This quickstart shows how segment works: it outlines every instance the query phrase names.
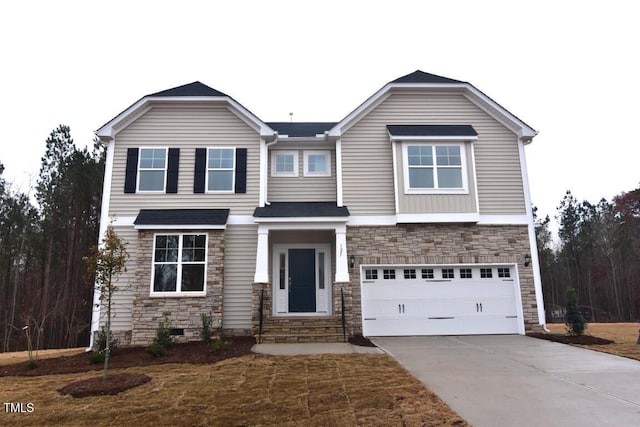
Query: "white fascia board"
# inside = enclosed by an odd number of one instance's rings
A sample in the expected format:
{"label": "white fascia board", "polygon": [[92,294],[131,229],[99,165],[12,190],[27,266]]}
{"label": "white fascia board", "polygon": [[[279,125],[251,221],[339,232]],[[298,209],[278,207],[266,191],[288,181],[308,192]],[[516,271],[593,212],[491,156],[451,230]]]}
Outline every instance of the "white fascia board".
{"label": "white fascia board", "polygon": [[291,222],[287,223],[259,223],[259,229],[274,230],[289,230],[287,231],[296,230],[339,230],[347,226],[342,222],[334,222],[314,223],[310,222],[300,223],[294,223]]}
{"label": "white fascia board", "polygon": [[349,226],[383,226],[396,225],[396,215],[351,215],[347,224]]}
{"label": "white fascia board", "polygon": [[134,229],[141,230],[223,230],[226,228],[226,224],[222,225],[202,224],[182,224],[178,225],[156,224],[146,224],[142,225],[134,225]]}
{"label": "white fascia board", "polygon": [[397,214],[396,217],[398,223],[455,223],[466,222],[477,223],[480,219],[480,215],[477,213],[442,213],[438,214]]}
{"label": "white fascia board", "polygon": [[470,84],[468,84],[465,93],[466,97],[475,104],[507,127],[516,132],[519,138],[529,141],[538,134],[536,131],[524,122],[487,96],[481,91]]}
{"label": "white fascia board", "polygon": [[255,217],[253,222],[260,224],[269,224],[271,223],[276,224],[280,223],[291,224],[324,223],[345,223],[349,221],[349,217]]}
{"label": "white fascia board", "polygon": [[526,214],[521,215],[480,215],[480,218],[477,225],[528,225],[529,220]]}

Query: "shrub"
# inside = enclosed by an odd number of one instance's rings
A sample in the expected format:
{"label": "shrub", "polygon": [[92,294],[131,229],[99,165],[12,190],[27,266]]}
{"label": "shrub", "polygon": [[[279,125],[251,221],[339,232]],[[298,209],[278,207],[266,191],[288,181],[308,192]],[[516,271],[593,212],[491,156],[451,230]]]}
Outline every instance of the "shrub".
{"label": "shrub", "polygon": [[221,338],[217,338],[213,340],[212,340],[209,346],[209,351],[212,352],[216,352],[225,350],[229,348],[231,344],[231,342],[224,340]]}
{"label": "shrub", "polygon": [[200,336],[203,343],[210,344],[212,340],[212,336],[213,332],[212,328],[213,320],[213,316],[203,313],[201,314],[202,326],[200,333]]}
{"label": "shrub", "polygon": [[105,352],[95,351],[89,354],[89,359],[90,363],[94,364],[103,363],[105,359]]}
{"label": "shrub", "polygon": [[573,287],[568,287],[566,293],[566,304],[565,308],[566,312],[565,317],[565,323],[568,335],[578,336],[582,336],[587,326],[587,322],[578,307],[576,291]]}
{"label": "shrub", "polygon": [[[104,352],[106,348],[107,336],[107,330],[105,326],[102,326],[100,330],[98,331],[95,344],[99,353]],[[119,345],[119,340],[113,337],[113,334],[110,330],[109,335],[109,343],[110,353],[113,353]]]}
{"label": "shrub", "polygon": [[148,352],[154,356],[157,357],[165,354],[167,350],[175,341],[174,337],[171,334],[171,323],[165,316],[159,323],[153,343],[150,347],[147,348],[147,352]]}
{"label": "shrub", "polygon": [[31,359],[26,362],[27,369],[34,369],[38,367],[38,363],[37,360],[33,359]]}

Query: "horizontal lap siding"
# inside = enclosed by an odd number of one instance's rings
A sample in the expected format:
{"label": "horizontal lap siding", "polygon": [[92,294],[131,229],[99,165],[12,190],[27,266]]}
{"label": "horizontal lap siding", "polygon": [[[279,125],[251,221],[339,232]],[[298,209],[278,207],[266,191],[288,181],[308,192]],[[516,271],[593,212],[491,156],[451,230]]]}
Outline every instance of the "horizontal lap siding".
{"label": "horizontal lap siding", "polygon": [[[110,206],[110,214],[118,216],[134,216],[143,208],[230,208],[232,214],[251,214],[258,204],[259,184],[259,151],[260,141],[259,134],[224,106],[190,105],[179,106],[156,106],[119,132],[116,136]],[[137,148],[146,146],[155,146],[173,148],[180,148],[178,194],[124,194],[124,183],[127,148]],[[195,149],[212,146],[247,148],[247,194],[193,194]]]}
{"label": "horizontal lap siding", "polygon": [[252,286],[254,279],[257,243],[257,226],[228,225],[225,231],[225,257],[223,295],[223,329],[250,329],[252,318]]}
{"label": "horizontal lap siding", "polygon": [[[387,215],[395,213],[391,152],[391,144],[385,125],[390,124],[471,124],[480,135],[474,145],[480,214],[525,214],[524,198],[517,141],[517,136],[462,95],[456,94],[395,93],[391,95],[343,135],[342,140],[343,170],[343,188],[344,200],[351,213],[357,215]],[[455,208],[459,205],[455,200],[445,201],[437,201],[438,208]],[[403,182],[399,176],[399,185]],[[401,194],[404,187],[399,187]]]}
{"label": "horizontal lap siding", "polygon": [[[268,200],[273,202],[284,201],[336,201],[336,173],[335,150],[326,150],[330,152],[330,156],[331,176],[325,177],[304,177],[304,150],[295,148],[286,151],[297,151],[299,155],[298,162],[298,177],[275,177],[271,176],[271,155],[275,150],[269,150],[268,173]],[[310,151],[326,151],[322,148],[314,148]]]}
{"label": "horizontal lap siding", "polygon": [[[134,296],[133,287],[135,283],[136,264],[137,254],[137,231],[130,227],[113,227],[119,238],[125,243],[127,251],[130,257],[126,264],[127,271],[117,276],[115,283],[117,288],[112,297],[112,304],[111,329],[114,331],[130,331],[132,328],[132,313]],[[100,325],[106,324],[107,308],[106,300],[101,306],[100,314],[101,318]]]}

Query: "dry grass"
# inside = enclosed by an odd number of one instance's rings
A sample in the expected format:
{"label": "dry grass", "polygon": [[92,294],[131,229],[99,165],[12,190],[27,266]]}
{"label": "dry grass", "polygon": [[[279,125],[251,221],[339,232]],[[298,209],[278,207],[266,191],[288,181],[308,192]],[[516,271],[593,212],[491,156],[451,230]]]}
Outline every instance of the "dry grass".
{"label": "dry grass", "polygon": [[402,426],[468,425],[456,413],[387,355],[351,354],[314,356],[276,357],[252,355],[224,361],[214,365],[165,365],[133,368],[112,371],[147,374],[153,378],[151,382],[118,395],[77,399],[61,396],[56,390],[70,382],[97,375],[90,373],[23,378],[9,377],[0,378],[0,399],[4,402],[32,402],[36,409],[30,414],[0,414],[0,424],[18,425],[212,425],[297,426],[301,425],[336,426],[364,425],[373,426]]}
{"label": "dry grass", "polygon": [[[636,344],[638,337],[638,332],[640,328],[640,323],[589,323],[585,333],[594,336],[614,341],[614,344],[602,345],[579,345],[579,346],[603,352],[621,356],[637,360],[640,360],[640,345]],[[564,324],[547,324],[552,333],[566,333],[566,328]]]}
{"label": "dry grass", "polygon": [[[41,359],[64,356],[69,356],[85,352],[85,347],[80,348],[63,349],[41,350],[37,351],[37,358]],[[0,353],[0,366],[29,361],[28,351],[23,351],[21,352]],[[32,356],[36,357],[36,352],[34,351]]]}

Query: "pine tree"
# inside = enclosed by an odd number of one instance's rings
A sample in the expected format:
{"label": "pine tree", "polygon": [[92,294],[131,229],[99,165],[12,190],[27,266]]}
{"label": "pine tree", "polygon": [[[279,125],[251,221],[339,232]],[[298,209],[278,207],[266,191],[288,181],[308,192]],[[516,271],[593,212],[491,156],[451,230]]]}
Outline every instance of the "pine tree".
{"label": "pine tree", "polygon": [[566,312],[565,316],[567,331],[569,335],[579,336],[583,334],[587,326],[587,322],[578,307],[576,292],[574,288],[568,286],[566,293],[566,304],[565,308]]}

